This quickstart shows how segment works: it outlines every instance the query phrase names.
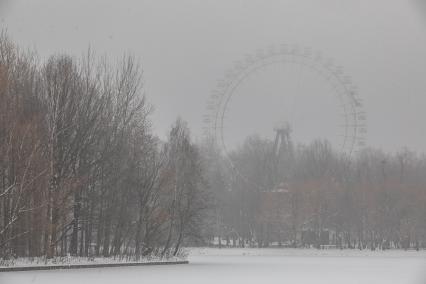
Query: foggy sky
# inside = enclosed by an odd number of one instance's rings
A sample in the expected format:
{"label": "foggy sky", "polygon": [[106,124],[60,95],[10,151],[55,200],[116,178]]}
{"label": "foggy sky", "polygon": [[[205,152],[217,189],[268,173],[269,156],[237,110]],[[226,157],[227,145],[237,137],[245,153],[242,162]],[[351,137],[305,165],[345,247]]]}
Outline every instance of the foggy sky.
{"label": "foggy sky", "polygon": [[[65,52],[78,56],[91,46],[101,55],[106,54],[115,58],[126,52],[134,53],[141,61],[144,71],[145,90],[150,102],[156,106],[153,121],[156,133],[162,137],[166,135],[170,125],[178,115],[187,120],[195,137],[201,139],[206,100],[218,81],[233,62],[260,48],[286,43],[309,47],[333,58],[352,79],[364,101],[368,122],[367,145],[395,152],[405,146],[417,151],[426,152],[426,20],[422,18],[422,0],[405,1],[401,0],[348,0],[228,1],[197,1],[193,0],[165,1],[46,0],[32,1],[28,0],[0,1],[0,25],[7,30],[12,39],[22,46],[36,48],[43,57],[59,52]],[[276,122],[261,114],[266,113],[269,105],[276,103],[272,97],[266,97],[256,116],[263,126]],[[329,125],[326,114],[336,112],[332,107],[312,116],[312,121]],[[295,106],[301,111],[313,103],[308,99]],[[265,84],[261,75],[250,84]],[[319,125],[312,123],[312,134],[316,131]],[[232,112],[233,116],[238,117],[239,112]],[[234,141],[242,139],[235,134]],[[246,105],[255,109],[257,105]],[[311,84],[307,78],[304,84]]]}

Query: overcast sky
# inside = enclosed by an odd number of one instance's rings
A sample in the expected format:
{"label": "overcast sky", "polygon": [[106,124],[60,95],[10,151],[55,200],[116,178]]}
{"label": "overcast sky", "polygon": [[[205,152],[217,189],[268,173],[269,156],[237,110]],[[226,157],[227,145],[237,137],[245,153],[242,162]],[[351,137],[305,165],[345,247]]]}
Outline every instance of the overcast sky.
{"label": "overcast sky", "polygon": [[[227,0],[203,1],[187,0],[171,1],[41,0],[22,0],[0,1],[0,24],[19,45],[36,48],[41,56],[46,57],[54,53],[65,52],[78,56],[91,45],[98,53],[116,57],[126,52],[134,53],[141,61],[143,67],[146,94],[156,108],[153,118],[156,133],[163,137],[178,114],[188,121],[195,137],[201,138],[206,101],[217,81],[234,62],[259,48],[286,43],[309,47],[333,58],[352,79],[364,101],[368,119],[367,145],[395,152],[405,146],[417,151],[426,152],[426,22],[422,0],[303,0],[237,1]],[[244,107],[261,110],[256,115],[261,132],[282,118],[265,115],[277,105],[272,91],[270,96],[265,95],[261,102],[239,95],[231,116],[235,118],[233,128],[244,115]],[[319,124],[332,131],[330,113],[338,113],[331,103],[320,107],[321,112],[312,113],[312,125],[305,126],[304,132],[316,133]],[[245,88],[252,89],[267,85],[274,71],[266,71],[254,77]],[[307,97],[296,102],[295,108],[298,113],[306,112],[316,102]],[[307,92],[315,86],[315,80],[307,73],[302,81]],[[238,141],[243,134],[237,132],[228,134],[231,140]]]}

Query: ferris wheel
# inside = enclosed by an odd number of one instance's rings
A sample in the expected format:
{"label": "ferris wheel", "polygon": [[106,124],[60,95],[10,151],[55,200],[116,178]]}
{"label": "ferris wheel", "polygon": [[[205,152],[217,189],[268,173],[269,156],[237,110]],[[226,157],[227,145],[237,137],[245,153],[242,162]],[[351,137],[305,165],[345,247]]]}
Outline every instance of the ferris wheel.
{"label": "ferris wheel", "polygon": [[[225,132],[227,125],[227,118],[232,111],[230,103],[245,83],[250,80],[256,80],[256,74],[272,66],[279,66],[288,70],[285,76],[291,76],[291,72],[301,72],[313,74],[327,86],[339,109],[339,150],[348,156],[365,146],[366,122],[366,114],[363,108],[363,103],[350,77],[344,74],[342,67],[335,65],[332,59],[324,57],[320,52],[314,52],[308,48],[301,48],[297,46],[282,45],[277,48],[273,47],[258,51],[253,54],[246,55],[244,59],[235,63],[218,82],[207,103],[207,112],[204,116],[205,134],[216,142],[229,159],[229,149]],[[303,77],[296,80],[301,80],[303,85]]]}

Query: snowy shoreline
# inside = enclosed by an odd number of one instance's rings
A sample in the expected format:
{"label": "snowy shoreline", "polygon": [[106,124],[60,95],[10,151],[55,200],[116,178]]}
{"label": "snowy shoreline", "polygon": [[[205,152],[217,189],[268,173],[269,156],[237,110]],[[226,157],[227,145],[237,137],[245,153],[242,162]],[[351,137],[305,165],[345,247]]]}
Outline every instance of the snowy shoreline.
{"label": "snowy shoreline", "polygon": [[38,284],[73,284],[77,283],[104,284],[129,284],[140,283],[142,278],[144,283],[155,283],[174,284],[178,283],[193,284],[228,284],[243,283],[248,284],[271,283],[301,283],[335,284],[346,283],[355,284],[364,283],[387,284],[415,284],[426,283],[426,251],[400,251],[395,250],[381,251],[333,250],[300,249],[252,248],[193,248],[187,248],[189,264],[185,265],[155,265],[131,267],[88,269],[69,269],[50,271],[33,271],[10,273],[0,273],[0,283],[17,284],[29,283]]}
{"label": "snowy shoreline", "polygon": [[167,260],[162,261],[157,261],[135,262],[125,262],[97,263],[91,262],[93,263],[80,264],[74,263],[76,264],[49,265],[51,264],[45,265],[31,265],[23,266],[25,265],[11,266],[4,266],[0,267],[0,272],[28,271],[45,270],[73,269],[103,268],[120,267],[144,266],[161,265],[173,265],[186,264],[190,263],[186,260],[177,260],[173,261]]}
{"label": "snowy shoreline", "polygon": [[84,268],[128,266],[149,265],[176,264],[188,263],[185,257],[166,257],[168,258],[153,257],[145,258],[138,260],[123,258],[104,258],[100,257],[98,258],[76,257],[58,257],[48,260],[41,257],[39,258],[20,258],[8,260],[0,260],[0,272],[9,271],[39,270],[44,269],[48,270],[51,269]]}
{"label": "snowy shoreline", "polygon": [[269,257],[335,257],[363,257],[374,258],[378,257],[397,258],[421,258],[426,259],[426,250],[414,251],[416,250],[377,250],[373,251],[369,250],[347,249],[324,249],[320,250],[311,248],[307,249],[277,248],[222,248],[200,247],[187,248],[187,255],[184,257],[177,257],[165,258],[153,257],[142,259],[138,261],[124,258],[105,258],[67,257],[55,258],[47,261],[43,258],[19,258],[8,261],[4,261],[0,262],[0,272],[40,270],[70,269],[87,268],[101,268],[131,266],[158,265],[188,264],[190,259],[204,256],[215,257],[233,256],[236,257],[254,257],[258,256]]}

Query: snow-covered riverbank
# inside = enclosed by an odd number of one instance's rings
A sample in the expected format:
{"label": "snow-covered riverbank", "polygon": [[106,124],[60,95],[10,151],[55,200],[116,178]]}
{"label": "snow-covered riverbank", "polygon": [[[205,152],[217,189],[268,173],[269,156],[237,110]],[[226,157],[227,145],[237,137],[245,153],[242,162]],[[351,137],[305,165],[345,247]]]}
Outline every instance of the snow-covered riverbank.
{"label": "snow-covered riverbank", "polygon": [[105,284],[158,283],[213,284],[242,283],[247,284],[276,283],[301,284],[310,283],[321,284],[362,283],[385,284],[426,284],[426,251],[390,251],[324,250],[262,249],[223,249],[195,248],[190,250],[189,258],[190,264],[179,266],[164,266],[130,267],[52,271],[43,271],[0,273],[0,284],[24,284],[28,283],[39,284],[86,284]]}
{"label": "snow-covered riverbank", "polygon": [[133,258],[124,258],[114,257],[106,258],[68,257],[58,257],[50,259],[42,258],[20,258],[8,260],[0,260],[0,271],[5,268],[40,267],[70,266],[86,266],[105,265],[130,264],[136,264],[141,263],[145,264],[152,263],[157,263],[180,262],[186,260],[186,256],[176,257],[170,257],[164,258],[151,256],[143,258],[137,260]]}

